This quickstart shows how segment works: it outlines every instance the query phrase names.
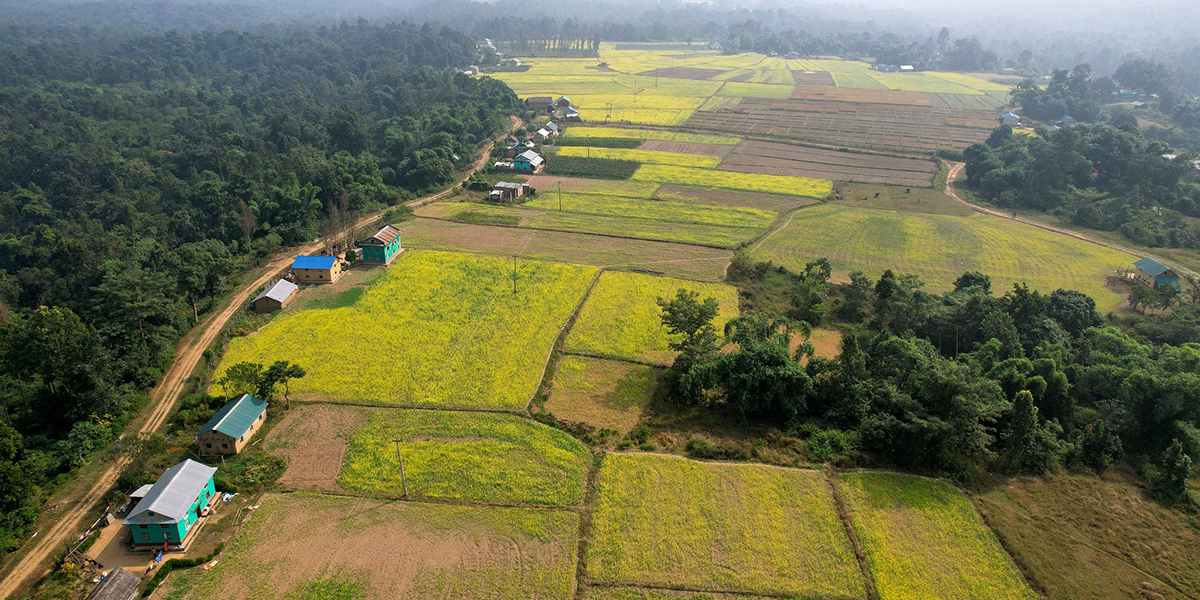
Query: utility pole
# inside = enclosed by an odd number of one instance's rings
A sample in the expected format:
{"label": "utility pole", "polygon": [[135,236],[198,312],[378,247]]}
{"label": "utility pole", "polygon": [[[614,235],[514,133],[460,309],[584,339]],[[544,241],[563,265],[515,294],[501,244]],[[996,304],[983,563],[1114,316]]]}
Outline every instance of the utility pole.
{"label": "utility pole", "polygon": [[397,455],[399,463],[402,481],[402,487],[403,497],[407,498],[407,487],[405,474],[402,457],[400,449],[400,439],[393,439],[396,445]]}

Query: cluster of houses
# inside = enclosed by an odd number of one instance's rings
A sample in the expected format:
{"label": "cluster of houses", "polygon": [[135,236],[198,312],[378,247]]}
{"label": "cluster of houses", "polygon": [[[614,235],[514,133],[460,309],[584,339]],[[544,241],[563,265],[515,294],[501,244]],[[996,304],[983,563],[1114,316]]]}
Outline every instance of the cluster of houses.
{"label": "cluster of houses", "polygon": [[496,161],[493,166],[497,168],[504,168],[532,174],[540,171],[545,163],[545,158],[537,152],[537,142],[542,142],[561,133],[560,127],[551,121],[542,126],[532,134],[532,140],[521,141],[511,136],[508,141],[508,152],[509,156],[504,159]]}
{"label": "cluster of houses", "polygon": [[527,107],[535,111],[555,115],[565,120],[580,120],[578,110],[573,107],[569,98],[565,96],[559,96],[556,100],[550,96],[534,96],[526,99],[526,103]]}

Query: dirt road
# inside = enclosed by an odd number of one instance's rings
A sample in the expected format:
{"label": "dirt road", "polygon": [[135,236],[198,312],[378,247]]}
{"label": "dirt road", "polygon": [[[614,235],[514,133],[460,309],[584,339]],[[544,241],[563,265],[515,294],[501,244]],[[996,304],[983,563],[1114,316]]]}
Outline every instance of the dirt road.
{"label": "dirt road", "polygon": [[[149,415],[134,435],[154,432],[162,426],[173,412],[203,354],[238,311],[245,307],[252,294],[287,271],[295,254],[308,254],[321,250],[324,244],[319,241],[299,247],[288,249],[270,261],[262,275],[242,287],[214,317],[209,317],[201,326],[203,330],[200,335],[186,338],[178,349],[171,366],[161,381],[150,393]],[[44,574],[53,555],[63,549],[63,543],[71,540],[88,523],[97,516],[93,510],[103,499],[132,458],[123,454],[102,471],[95,482],[82,497],[75,499],[61,498],[59,503],[74,502],[49,528],[41,531],[28,547],[19,551],[25,553],[0,580],[0,599],[12,596]],[[452,186],[441,192],[406,203],[415,206],[445,198],[472,174],[485,166],[490,156],[489,147],[485,147],[479,160]],[[356,223],[356,229],[369,225],[379,217],[377,213],[365,216]],[[522,125],[521,120],[512,118],[510,131]]]}
{"label": "dirt road", "polygon": [[[959,196],[952,185],[966,164],[960,162],[951,164],[951,168],[948,174],[945,191],[948,196],[980,213],[1018,222],[1052,232],[1072,237],[1076,239],[1126,253],[1139,258],[1145,255],[1122,246],[1087,236],[1071,230],[1052,226],[1023,218],[1010,213],[996,210],[977,205],[967,201]],[[1198,275],[1192,270],[1176,265],[1174,269],[1180,272],[1193,275]]]}

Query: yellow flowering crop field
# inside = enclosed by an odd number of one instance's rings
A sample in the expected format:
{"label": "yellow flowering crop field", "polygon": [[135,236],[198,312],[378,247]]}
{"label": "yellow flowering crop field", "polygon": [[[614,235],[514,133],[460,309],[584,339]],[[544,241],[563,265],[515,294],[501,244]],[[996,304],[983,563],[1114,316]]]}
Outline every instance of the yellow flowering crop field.
{"label": "yellow flowering crop field", "polygon": [[697,292],[702,300],[709,297],[717,299],[720,313],[713,323],[721,333],[725,323],[739,315],[739,302],[736,288],[722,283],[705,283],[629,272],[605,271],[601,276],[588,298],[565,343],[565,348],[569,351],[669,365],[676,354],[667,346],[674,339],[661,324],[661,310],[655,301],[659,296],[671,300],[681,288]]}
{"label": "yellow flowering crop field", "polygon": [[646,150],[615,148],[592,148],[576,146],[565,146],[557,149],[555,154],[565,156],[575,156],[579,157],[588,156],[594,158],[629,160],[650,164],[674,165],[679,166],[702,168],[715,168],[721,163],[721,157]]}
{"label": "yellow flowering crop field", "polygon": [[[709,225],[722,227],[751,229],[756,233],[769,226],[776,220],[778,213],[770,210],[689,202],[681,202],[600,194],[563,192],[561,196],[561,204],[563,213],[571,213],[655,221],[681,225]],[[560,194],[549,189],[539,194],[523,206],[544,210],[548,213],[557,213],[560,203]]]}
{"label": "yellow flowering crop field", "polygon": [[1026,225],[987,215],[955,216],[854,208],[834,203],[806,208],[793,216],[787,226],[773,233],[753,253],[755,258],[798,270],[814,258],[825,257],[833,263],[835,279],[846,281],[849,273],[858,269],[875,278],[886,269],[919,275],[931,291],[952,290],[954,281],[967,270],[979,270],[991,276],[993,292],[1004,294],[1014,283],[1023,282],[1045,294],[1060,288],[1079,290],[1094,298],[1102,314],[1120,306],[1121,297],[1106,287],[1106,276],[1132,260],[1130,255]]}
{"label": "yellow flowering crop field", "polygon": [[972,600],[1013,600],[1037,598],[1009,557],[963,495],[946,484],[928,479],[893,473],[844,473],[839,476],[839,485],[850,509],[852,523],[862,544],[880,600],[923,600],[929,598]]}
{"label": "yellow flowering crop field", "polygon": [[591,454],[580,441],[561,431],[520,416],[491,413],[393,409],[372,410],[367,424],[351,436],[339,482],[342,487],[397,497],[403,493],[395,440],[400,440],[409,495],[418,498],[434,498],[517,504],[574,505],[581,501]]}
{"label": "yellow flowering crop field", "polygon": [[646,129],[637,129],[613,127],[596,127],[574,126],[566,129],[564,135],[568,137],[602,137],[653,140],[722,145],[736,145],[741,142],[740,138],[719,135],[690,133],[668,130]]}
{"label": "yellow flowering crop field", "polygon": [[307,376],[291,383],[291,390],[302,397],[387,405],[522,409],[538,385],[550,346],[581,298],[597,270],[585,267],[529,261],[517,262],[517,293],[513,293],[513,261],[473,255],[411,250],[400,256],[362,298],[349,307],[285,312],[252,336],[234,338],[216,374],[217,379],[228,366],[245,360],[264,364],[287,359],[307,369]]}
{"label": "yellow flowering crop field", "polygon": [[732,591],[829,599],[859,599],[865,597],[864,583],[851,545],[837,513],[829,486],[819,472],[746,464],[712,464],[666,455],[616,453],[605,456],[598,474],[590,544],[586,556],[589,577],[604,583]]}
{"label": "yellow flowering crop field", "polygon": [[718,188],[750,191],[819,198],[829,195],[832,190],[832,182],[827,180],[788,176],[746,173],[664,165],[645,164],[633,174],[633,180],[696,186],[704,188]]}

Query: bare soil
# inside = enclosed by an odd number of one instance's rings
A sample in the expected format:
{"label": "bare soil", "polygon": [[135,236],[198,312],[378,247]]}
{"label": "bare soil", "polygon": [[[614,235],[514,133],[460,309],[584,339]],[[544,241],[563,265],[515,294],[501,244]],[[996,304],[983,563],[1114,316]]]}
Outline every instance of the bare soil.
{"label": "bare soil", "polygon": [[869,183],[886,183],[911,186],[931,186],[936,165],[932,161],[809,148],[779,143],[748,140],[737,147],[720,165],[720,169],[733,171],[818,178]]}
{"label": "bare soil", "polygon": [[647,140],[638,147],[639,150],[644,150],[721,157],[727,156],[734,147],[726,145],[676,142],[655,140]]}
{"label": "bare soil", "polygon": [[345,491],[337,482],[348,447],[348,438],[367,423],[367,408],[318,404],[296,405],[269,433],[265,441],[265,446],[270,452],[287,458],[287,470],[278,482],[284,489],[341,492]]}
{"label": "bare soil", "polygon": [[793,78],[796,84],[807,86],[835,86],[836,84],[830,72],[820,71],[797,71],[792,71]]}
{"label": "bare soil", "polygon": [[813,199],[805,199],[789,196],[778,196],[766,193],[697,188],[679,185],[665,184],[655,192],[655,198],[666,200],[689,201],[715,205],[754,208],[784,212],[817,202]]}
{"label": "bare soil", "polygon": [[797,85],[793,90],[790,98],[800,100],[820,100],[857,103],[892,104],[920,106],[931,106],[931,101],[919,92],[881,89],[832,87],[828,85]]}
{"label": "bare soil", "polygon": [[[624,434],[637,425],[653,396],[654,384],[662,370],[658,368],[622,361],[576,356],[565,356],[560,361],[546,407],[555,417],[573,422],[583,422],[598,428],[610,428]],[[581,367],[581,373],[573,370]]]}

